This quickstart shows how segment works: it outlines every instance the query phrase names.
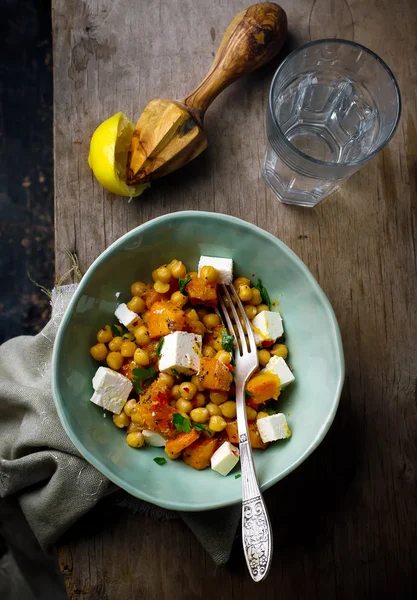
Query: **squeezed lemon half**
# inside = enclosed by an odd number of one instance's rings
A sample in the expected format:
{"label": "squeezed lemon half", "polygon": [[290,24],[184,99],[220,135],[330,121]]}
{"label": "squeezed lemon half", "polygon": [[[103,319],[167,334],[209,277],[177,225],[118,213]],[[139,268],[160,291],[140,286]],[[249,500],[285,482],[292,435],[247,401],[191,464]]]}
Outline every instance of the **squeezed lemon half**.
{"label": "squeezed lemon half", "polygon": [[126,180],[126,168],[127,156],[134,128],[134,124],[130,120],[123,112],[119,112],[100,124],[95,131],[90,142],[90,150],[88,159],[88,163],[99,183],[106,189],[115,194],[132,198],[140,195],[151,184],[143,184],[132,186],[127,185]]}

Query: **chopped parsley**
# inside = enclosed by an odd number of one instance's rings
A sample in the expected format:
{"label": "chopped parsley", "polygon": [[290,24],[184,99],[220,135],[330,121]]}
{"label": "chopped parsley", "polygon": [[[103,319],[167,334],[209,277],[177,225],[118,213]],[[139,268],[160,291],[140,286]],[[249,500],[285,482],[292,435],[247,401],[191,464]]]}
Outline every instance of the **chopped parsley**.
{"label": "chopped parsley", "polygon": [[248,400],[252,398],[253,397],[247,389],[245,389],[245,400]]}
{"label": "chopped parsley", "polygon": [[235,474],[235,479],[239,479],[241,476],[241,474],[239,473],[237,474]]}
{"label": "chopped parsley", "polygon": [[279,405],[277,400],[272,399],[268,401],[268,406],[266,406],[265,411],[266,412],[270,415],[277,413],[279,409]]}
{"label": "chopped parsley", "polygon": [[156,457],[153,459],[155,463],[161,466],[165,464],[167,462],[165,458],[161,457]]}
{"label": "chopped parsley", "polygon": [[164,341],[164,337],[161,337],[161,338],[158,343],[155,349],[155,352],[158,357],[160,357],[162,348]]}
{"label": "chopped parsley", "polygon": [[221,332],[221,337],[222,347],[224,350],[229,352],[233,354],[234,350],[234,339],[235,339],[233,335],[228,335],[227,331],[223,329]]}
{"label": "chopped parsley", "polygon": [[172,375],[175,377],[179,377],[180,375],[177,369],[176,369],[172,367],[171,370]]}
{"label": "chopped parsley", "polygon": [[185,279],[181,278],[179,278],[179,288],[180,292],[184,295],[188,295],[185,288],[186,288],[187,284],[191,281],[192,278],[189,276],[188,275]]}
{"label": "chopped parsley", "polygon": [[120,336],[121,332],[118,326],[117,326],[113,324],[111,326],[110,324],[111,331],[113,335],[113,336],[117,337]]}
{"label": "chopped parsley", "polygon": [[140,394],[144,394],[144,390],[142,384],[146,386],[149,385],[154,378],[156,374],[156,369],[152,366],[145,369],[141,367],[137,367],[132,369],[132,373],[133,377],[132,384],[136,392]]}
{"label": "chopped parsley", "polygon": [[259,290],[263,303],[267,305],[269,310],[271,310],[271,301],[267,290],[263,285],[261,279],[258,278],[258,281],[256,286],[254,286],[255,288]]}
{"label": "chopped parsley", "polygon": [[198,431],[206,431],[211,437],[213,434],[208,428],[205,424],[197,423],[192,423],[192,426]]}
{"label": "chopped parsley", "polygon": [[179,432],[188,433],[191,431],[191,423],[189,420],[179,413],[175,413],[173,416],[173,423],[176,428]]}

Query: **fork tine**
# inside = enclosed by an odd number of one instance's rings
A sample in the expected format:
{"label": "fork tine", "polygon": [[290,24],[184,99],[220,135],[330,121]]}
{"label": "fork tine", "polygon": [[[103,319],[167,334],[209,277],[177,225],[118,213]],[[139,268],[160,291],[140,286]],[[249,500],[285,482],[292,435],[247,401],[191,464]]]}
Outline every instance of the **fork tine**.
{"label": "fork tine", "polygon": [[250,344],[250,348],[252,352],[256,352],[257,350],[256,344],[252,328],[251,323],[247,315],[242,302],[239,297],[237,292],[233,286],[231,286],[232,293],[237,302],[239,308],[243,318],[246,326],[248,339]]}
{"label": "fork tine", "polygon": [[219,296],[220,298],[220,303],[222,310],[223,315],[220,314],[220,310],[219,312],[216,308],[216,312],[223,322],[223,316],[226,321],[226,322],[228,330],[230,335],[234,335],[234,337],[236,333],[235,331],[226,306],[221,296]]}
{"label": "fork tine", "polygon": [[239,333],[240,340],[243,353],[243,348],[247,348],[246,340],[244,331],[237,312],[231,297],[228,289],[225,284],[222,284],[223,289],[230,303],[230,307],[234,317],[235,323],[236,328]]}

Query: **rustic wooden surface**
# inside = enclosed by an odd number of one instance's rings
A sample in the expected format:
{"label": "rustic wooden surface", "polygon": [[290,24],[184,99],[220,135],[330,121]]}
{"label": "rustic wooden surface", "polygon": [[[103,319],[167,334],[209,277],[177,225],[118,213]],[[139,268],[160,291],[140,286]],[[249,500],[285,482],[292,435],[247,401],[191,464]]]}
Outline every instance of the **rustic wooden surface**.
{"label": "rustic wooden surface", "polygon": [[121,512],[105,519],[98,513],[79,524],[59,547],[59,558],[70,599],[113,600],[137,596],[150,600],[207,598],[250,599],[256,593],[265,598],[310,599],[417,598],[417,535],[416,476],[417,452],[416,361],[417,319],[415,238],[417,187],[416,75],[417,71],[417,2],[406,0],[282,0],[288,15],[290,38],[280,57],[302,42],[323,37],[342,37],[366,44],[387,61],[397,76],[402,93],[403,111],[398,132],[387,148],[338,192],[314,210],[290,208],[276,202],[259,177],[265,140],[263,126],[269,82],[278,60],[225,91],[210,108],[205,124],[211,147],[192,164],[154,185],[152,191],[133,203],[109,196],[94,180],[86,164],[90,134],[101,121],[121,109],[135,120],[151,97],[182,98],[205,75],[223,33],[233,16],[248,4],[246,0],[54,0],[56,260],[58,276],[69,269],[65,247],[77,253],[83,270],[117,237],[152,217],[180,209],[211,210],[240,216],[277,235],[307,263],[332,302],[341,327],[346,357],[346,381],[337,418],[323,444],[299,469],[266,493],[276,539],[274,560],[268,581],[256,587],[248,579],[238,541],[228,566],[217,570],[189,531],[178,520],[161,523]]}

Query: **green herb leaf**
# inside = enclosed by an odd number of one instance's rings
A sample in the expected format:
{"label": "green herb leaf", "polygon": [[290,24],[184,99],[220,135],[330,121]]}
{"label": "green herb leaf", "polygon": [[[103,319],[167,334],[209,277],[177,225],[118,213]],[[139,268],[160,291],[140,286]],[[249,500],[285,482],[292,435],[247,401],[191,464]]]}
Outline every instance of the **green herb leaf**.
{"label": "green herb leaf", "polygon": [[185,279],[181,278],[179,278],[179,289],[182,294],[187,295],[188,295],[185,288],[186,288],[186,285],[190,282],[192,278],[189,276],[188,275]]}
{"label": "green herb leaf", "polygon": [[172,367],[171,370],[172,375],[175,377],[179,377],[180,375],[177,369],[176,369]]}
{"label": "green herb leaf", "polygon": [[239,479],[241,476],[241,474],[239,473],[235,475],[235,479]]}
{"label": "green herb leaf", "polygon": [[192,423],[192,426],[198,431],[206,431],[211,437],[213,434],[206,425],[199,423]]}
{"label": "green herb leaf", "polygon": [[253,397],[247,389],[245,389],[245,400],[248,400],[252,398]]}
{"label": "green herb leaf", "polygon": [[153,459],[155,463],[161,466],[165,464],[167,462],[165,458],[161,457],[156,457]]}
{"label": "green herb leaf", "polygon": [[144,390],[142,384],[146,386],[149,385],[154,378],[156,374],[156,369],[152,366],[146,369],[141,367],[137,367],[132,369],[132,373],[133,377],[132,384],[136,392],[140,394],[144,394]]}
{"label": "green herb leaf", "polygon": [[163,344],[164,344],[164,337],[161,337],[161,338],[158,343],[155,349],[155,352],[158,357],[160,357]]}
{"label": "green herb leaf", "polygon": [[112,324],[111,326],[110,324],[111,331],[113,335],[113,336],[117,337],[121,335],[121,332],[117,325]]}
{"label": "green herb leaf", "polygon": [[234,350],[234,339],[235,339],[233,335],[228,335],[226,330],[223,329],[221,332],[221,337],[222,345],[223,349],[233,354]]}
{"label": "green herb leaf", "polygon": [[277,413],[279,410],[279,404],[277,400],[272,399],[268,401],[268,405],[266,406],[265,411],[266,412],[270,415]]}
{"label": "green herb leaf", "polygon": [[271,310],[271,301],[267,290],[263,285],[261,279],[258,278],[257,286],[253,286],[260,291],[261,296],[263,303],[267,305],[269,310]]}
{"label": "green herb leaf", "polygon": [[173,416],[173,423],[177,430],[181,432],[188,433],[191,431],[191,422],[186,418],[179,413],[175,413]]}

